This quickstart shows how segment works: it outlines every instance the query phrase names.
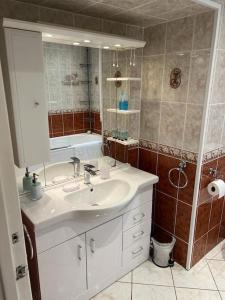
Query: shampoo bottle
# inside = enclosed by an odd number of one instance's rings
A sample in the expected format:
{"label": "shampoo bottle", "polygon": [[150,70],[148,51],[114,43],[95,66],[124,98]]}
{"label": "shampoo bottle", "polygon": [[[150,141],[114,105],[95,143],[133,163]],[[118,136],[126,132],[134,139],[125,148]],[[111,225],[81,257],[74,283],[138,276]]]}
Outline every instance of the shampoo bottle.
{"label": "shampoo bottle", "polygon": [[26,192],[31,190],[32,180],[32,176],[31,178],[30,173],[28,167],[26,167],[26,172],[24,177],[23,178],[23,191]]}
{"label": "shampoo bottle", "polygon": [[36,200],[38,200],[42,198],[43,194],[42,185],[41,187],[41,182],[39,182],[37,181],[37,177],[38,175],[34,173],[33,172],[33,176],[31,188],[31,199],[35,201]]}

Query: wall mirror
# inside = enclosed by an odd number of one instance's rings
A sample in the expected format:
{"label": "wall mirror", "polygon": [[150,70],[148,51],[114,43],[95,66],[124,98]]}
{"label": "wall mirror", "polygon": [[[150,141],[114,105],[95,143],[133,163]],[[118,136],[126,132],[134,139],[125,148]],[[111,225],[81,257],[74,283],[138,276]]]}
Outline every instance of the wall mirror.
{"label": "wall mirror", "polygon": [[[29,171],[37,173],[43,186],[48,186],[73,180],[75,173],[71,157],[78,157],[81,162],[81,168],[86,163],[95,164],[97,159],[103,155],[107,155],[117,158],[121,147],[138,144],[139,134],[140,112],[140,103],[142,51],[136,48],[142,48],[145,43],[141,41],[99,33],[95,33],[38,24],[17,21],[16,28],[42,31],[44,74],[44,82],[48,113],[49,135],[49,143],[51,151],[51,158],[49,162],[44,162],[37,166],[29,166]],[[16,169],[18,177],[19,189],[22,193],[22,178],[25,174],[24,169]]]}

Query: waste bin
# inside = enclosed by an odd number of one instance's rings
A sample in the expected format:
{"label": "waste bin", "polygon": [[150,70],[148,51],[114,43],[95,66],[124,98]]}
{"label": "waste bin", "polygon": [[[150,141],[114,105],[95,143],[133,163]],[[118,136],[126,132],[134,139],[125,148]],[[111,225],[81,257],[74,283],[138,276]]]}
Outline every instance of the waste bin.
{"label": "waste bin", "polygon": [[171,260],[170,255],[172,251],[175,244],[176,240],[173,236],[172,239],[173,240],[169,243],[162,243],[158,242],[155,238],[151,238],[153,250],[152,260],[157,266],[162,267],[168,267],[172,265],[173,265],[173,261]]}

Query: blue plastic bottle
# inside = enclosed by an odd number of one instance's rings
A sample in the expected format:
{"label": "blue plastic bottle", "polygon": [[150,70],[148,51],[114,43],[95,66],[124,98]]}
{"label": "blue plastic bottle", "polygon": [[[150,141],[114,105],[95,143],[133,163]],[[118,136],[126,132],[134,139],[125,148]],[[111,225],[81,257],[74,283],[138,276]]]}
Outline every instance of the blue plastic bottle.
{"label": "blue plastic bottle", "polygon": [[122,105],[122,110],[128,110],[128,102],[127,98],[126,93],[123,94]]}

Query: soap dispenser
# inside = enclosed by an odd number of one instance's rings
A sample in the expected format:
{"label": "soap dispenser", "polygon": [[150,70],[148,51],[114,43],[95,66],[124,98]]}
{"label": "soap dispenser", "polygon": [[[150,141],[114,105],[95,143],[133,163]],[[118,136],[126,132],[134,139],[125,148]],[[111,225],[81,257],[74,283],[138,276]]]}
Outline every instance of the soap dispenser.
{"label": "soap dispenser", "polygon": [[30,173],[28,167],[26,167],[25,177],[24,175],[23,180],[23,191],[26,192],[31,190],[32,180],[32,176],[30,176]]}
{"label": "soap dispenser", "polygon": [[42,198],[43,194],[42,185],[41,187],[41,182],[38,182],[37,180],[37,176],[39,176],[35,173],[33,173],[33,176],[31,188],[31,199],[35,201],[36,200],[38,200]]}

